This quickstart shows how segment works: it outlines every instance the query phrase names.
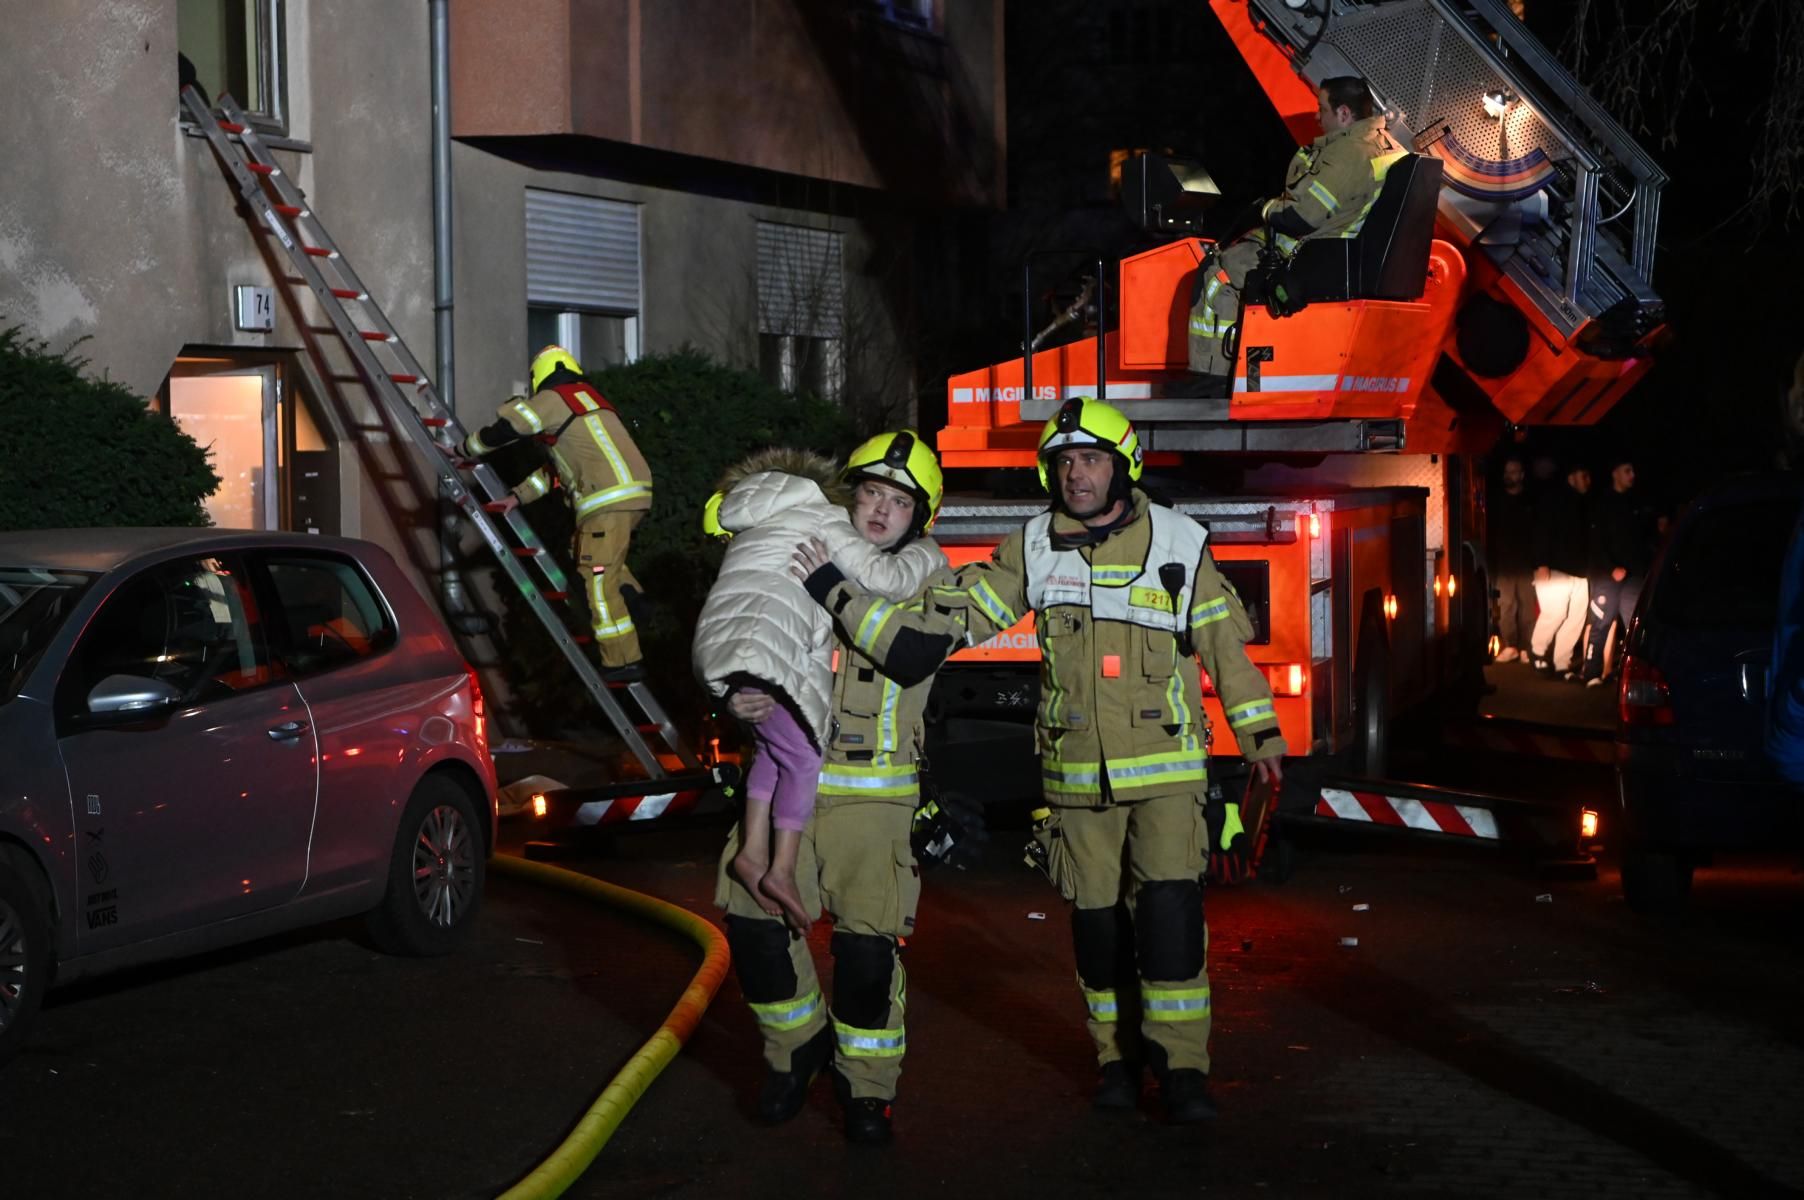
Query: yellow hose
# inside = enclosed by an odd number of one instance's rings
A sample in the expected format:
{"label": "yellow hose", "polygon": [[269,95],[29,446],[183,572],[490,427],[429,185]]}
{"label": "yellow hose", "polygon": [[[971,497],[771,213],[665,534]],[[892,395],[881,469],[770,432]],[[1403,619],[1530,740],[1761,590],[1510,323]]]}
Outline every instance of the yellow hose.
{"label": "yellow hose", "polygon": [[687,935],[704,950],[704,960],[663,1024],[610,1081],[564,1141],[525,1178],[502,1194],[502,1200],[545,1200],[562,1195],[587,1168],[649,1085],[669,1064],[692,1033],[724,979],[731,959],[725,936],[712,923],[676,905],[578,873],[510,856],[497,855],[490,863],[491,870],[574,893],[647,917]]}

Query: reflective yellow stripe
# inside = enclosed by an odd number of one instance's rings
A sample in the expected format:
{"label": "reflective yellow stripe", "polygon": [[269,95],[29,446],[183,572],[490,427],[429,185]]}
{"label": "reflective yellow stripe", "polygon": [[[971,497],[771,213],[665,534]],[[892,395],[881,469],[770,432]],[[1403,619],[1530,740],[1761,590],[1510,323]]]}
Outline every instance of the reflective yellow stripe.
{"label": "reflective yellow stripe", "polygon": [[854,636],[854,644],[868,653],[873,650],[879,637],[896,610],[896,606],[883,600],[874,600]]}
{"label": "reflective yellow stripe", "polygon": [[818,789],[821,793],[863,796],[912,796],[918,792],[919,780],[917,768],[912,764],[880,764],[870,765],[834,762],[823,765],[818,778]]}
{"label": "reflective yellow stripe", "polygon": [[878,750],[889,751],[897,747],[897,712],[902,691],[901,687],[884,676],[884,692],[878,722]]}
{"label": "reflective yellow stripe", "polygon": [[1332,214],[1334,210],[1338,208],[1338,201],[1334,194],[1318,180],[1311,180],[1308,186],[1310,193]]}
{"label": "reflective yellow stripe", "polygon": [[[1382,189],[1374,188],[1371,195],[1349,226],[1338,236],[1349,237],[1357,235],[1360,231]],[[1375,156],[1371,161],[1374,181],[1380,183],[1384,180],[1390,167],[1403,156],[1402,152]]]}
{"label": "reflective yellow stripe", "polygon": [[600,411],[596,410],[584,418],[583,423],[595,443],[607,459],[616,479],[624,483],[633,482],[631,474],[625,462],[603,424]]}
{"label": "reflective yellow stripe", "polygon": [[1190,622],[1193,627],[1201,627],[1229,617],[1229,602],[1225,596],[1221,596],[1197,604],[1191,609]]}
{"label": "reflective yellow stripe", "polygon": [[1208,1019],[1211,1011],[1210,988],[1206,985],[1197,988],[1161,989],[1143,985],[1141,1004],[1143,1019],[1157,1022],[1182,1022]]}
{"label": "reflective yellow stripe", "polygon": [[523,401],[515,401],[506,406],[512,410],[529,426],[532,433],[538,433],[543,431],[544,425],[538,414],[530,405]]}
{"label": "reflective yellow stripe", "polygon": [[1041,725],[1054,728],[1059,727],[1059,718],[1065,694],[1057,680],[1057,668],[1051,643],[1041,641],[1042,661],[1043,699]]}
{"label": "reflective yellow stripe", "polygon": [[630,483],[583,496],[575,505],[575,514],[579,519],[609,505],[642,496],[649,497],[651,493],[651,485],[634,481]]}
{"label": "reflective yellow stripe", "polygon": [[817,988],[802,996],[795,999],[763,1004],[747,1002],[759,1026],[774,1031],[784,1031],[801,1027],[813,1019],[821,1008],[821,995]]}
{"label": "reflective yellow stripe", "polygon": [[1093,564],[1091,568],[1091,581],[1093,586],[1112,587],[1120,587],[1131,583],[1142,575],[1144,571],[1143,566],[1098,566]]}
{"label": "reflective yellow stripe", "polygon": [[906,1051],[904,1030],[860,1030],[834,1021],[839,1048],[847,1057],[860,1058],[881,1058],[902,1057]]}
{"label": "reflective yellow stripe", "polygon": [[1064,763],[1042,758],[1042,785],[1046,792],[1056,794],[1076,794],[1093,795],[1100,792],[1101,769],[1098,763]]}
{"label": "reflective yellow stripe", "polygon": [[609,612],[604,591],[604,574],[592,573],[589,580],[588,592],[592,608],[592,631],[597,640],[608,640],[632,634],[636,629],[629,615],[624,614],[615,620]]}
{"label": "reflective yellow stripe", "polygon": [[1091,1020],[1100,1023],[1116,1023],[1119,1018],[1117,994],[1113,989],[1105,990],[1092,990],[1085,988],[1083,994]]}
{"label": "reflective yellow stripe", "polygon": [[1274,713],[1273,702],[1267,698],[1245,703],[1226,710],[1226,715],[1231,727],[1237,730],[1258,721],[1272,717]]}
{"label": "reflective yellow stripe", "polygon": [[481,438],[479,432],[472,432],[466,437],[464,449],[466,453],[476,458],[490,453],[493,448],[488,446]]}
{"label": "reflective yellow stripe", "polygon": [[1206,780],[1206,763],[1202,755],[1188,748],[1108,762],[1107,769],[1111,786],[1118,791],[1188,782]]}
{"label": "reflective yellow stripe", "polygon": [[981,610],[997,626],[998,630],[1005,630],[1015,624],[1018,619],[986,580],[980,580],[968,593]]}
{"label": "reflective yellow stripe", "polygon": [[549,473],[543,468],[539,468],[514,488],[514,494],[524,503],[540,498],[550,489]]}

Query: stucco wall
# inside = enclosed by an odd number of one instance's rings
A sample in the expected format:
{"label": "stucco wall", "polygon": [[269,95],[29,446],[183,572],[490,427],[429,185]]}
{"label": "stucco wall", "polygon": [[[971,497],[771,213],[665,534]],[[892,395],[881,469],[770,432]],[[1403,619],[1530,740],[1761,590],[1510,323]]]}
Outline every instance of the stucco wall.
{"label": "stucco wall", "polygon": [[645,353],[666,352],[689,344],[731,364],[755,369],[758,355],[755,222],[762,219],[840,231],[849,310],[866,315],[872,339],[894,341],[894,329],[881,299],[873,294],[862,268],[872,249],[867,231],[857,222],[793,210],[634,184],[588,175],[528,168],[460,143],[453,153],[457,199],[456,338],[459,417],[467,425],[487,423],[494,405],[523,384],[528,356],[524,254],[524,196],[526,188],[542,188],[640,204],[642,271],[641,347]]}

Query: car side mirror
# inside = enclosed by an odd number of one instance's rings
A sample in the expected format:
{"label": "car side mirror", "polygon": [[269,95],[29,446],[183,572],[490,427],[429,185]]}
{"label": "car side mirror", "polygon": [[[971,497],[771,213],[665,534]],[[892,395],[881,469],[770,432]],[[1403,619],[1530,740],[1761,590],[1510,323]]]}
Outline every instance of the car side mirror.
{"label": "car side mirror", "polygon": [[180,690],[163,680],[123,674],[114,674],[103,679],[91,690],[87,698],[87,712],[94,716],[127,715],[152,715],[166,710],[178,704],[182,698]]}

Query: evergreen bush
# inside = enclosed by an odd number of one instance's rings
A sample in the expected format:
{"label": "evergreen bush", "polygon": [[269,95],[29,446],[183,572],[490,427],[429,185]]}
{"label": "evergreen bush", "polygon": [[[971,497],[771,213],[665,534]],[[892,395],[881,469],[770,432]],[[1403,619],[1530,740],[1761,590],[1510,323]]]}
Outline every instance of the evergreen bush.
{"label": "evergreen bush", "polygon": [[48,346],[13,327],[0,330],[0,471],[0,530],[113,526],[206,526],[209,522],[201,501],[218,487],[219,480],[208,461],[208,453],[172,421],[120,384],[82,375],[85,360],[49,351]]}
{"label": "evergreen bush", "polygon": [[[645,611],[635,615],[653,687],[682,728],[692,732],[709,709],[705,693],[694,681],[689,654],[695,623],[726,547],[701,531],[702,510],[724,470],[756,450],[775,445],[803,447],[842,457],[852,447],[852,429],[843,411],[813,395],[789,395],[750,372],[728,367],[688,348],[589,373],[590,380],[620,413],[649,464],[654,480],[654,505],[633,536],[628,563],[645,591]],[[514,604],[505,626],[521,714],[536,733],[573,732],[580,725],[598,726],[600,715],[522,605]],[[556,490],[527,511],[537,531],[562,558],[576,588],[582,587],[568,558],[573,530],[570,510]]]}

